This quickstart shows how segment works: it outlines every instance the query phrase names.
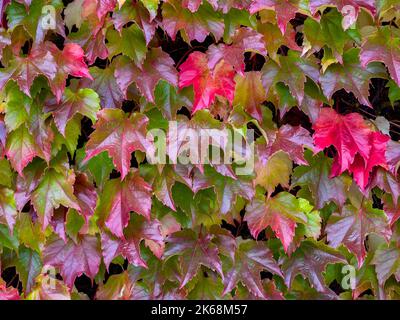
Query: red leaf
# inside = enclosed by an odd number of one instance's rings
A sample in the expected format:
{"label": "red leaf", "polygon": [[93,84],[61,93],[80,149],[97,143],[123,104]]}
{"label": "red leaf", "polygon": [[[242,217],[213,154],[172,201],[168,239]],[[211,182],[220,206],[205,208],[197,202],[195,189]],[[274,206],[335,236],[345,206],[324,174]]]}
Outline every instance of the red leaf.
{"label": "red leaf", "polygon": [[218,248],[212,242],[212,235],[202,232],[198,234],[191,230],[187,229],[182,231],[174,233],[167,239],[168,245],[164,254],[166,258],[177,255],[179,255],[181,265],[182,277],[180,285],[182,289],[196,274],[201,264],[219,273],[223,279],[223,275],[221,263],[218,253]]}
{"label": "red leaf", "polygon": [[337,151],[337,155],[332,168],[332,176],[338,175],[349,169],[350,165],[354,162],[356,154],[359,154],[364,160],[368,160],[371,148],[369,137],[371,130],[365,123],[361,115],[354,113],[348,114],[343,116],[337,113],[333,109],[327,108],[323,108],[320,113],[319,117],[312,127],[315,131],[313,138],[316,148],[315,152],[318,152],[329,146],[333,145]]}
{"label": "red leaf", "polygon": [[299,126],[293,127],[289,125],[283,125],[280,129],[271,136],[273,137],[269,137],[268,154],[271,155],[281,150],[287,153],[289,156],[295,163],[300,164],[307,165],[307,162],[304,158],[304,146],[312,150],[314,149],[313,141],[311,137],[309,132],[304,128]]}
{"label": "red leaf", "polygon": [[87,235],[81,238],[77,244],[70,239],[66,243],[61,239],[55,236],[48,241],[43,252],[43,260],[44,264],[48,264],[59,268],[64,281],[70,289],[72,289],[76,278],[84,273],[93,280],[99,270],[101,259],[101,251],[99,242],[96,237]]}
{"label": "red leaf", "polygon": [[[318,9],[325,6],[331,6],[333,5],[337,7],[339,11],[343,11],[341,10],[346,6],[350,6],[354,8],[356,12],[357,16],[361,7],[362,8],[369,10],[374,15],[376,11],[375,6],[375,1],[373,0],[310,0],[310,7],[312,14],[315,14]],[[357,17],[356,16],[354,21],[355,21]]]}
{"label": "red leaf", "polygon": [[[105,232],[101,234],[101,239],[104,262],[108,270],[110,264],[115,257],[121,255],[134,265],[147,268],[147,264],[142,258],[140,252],[140,244],[143,239],[157,257],[161,259],[164,249],[164,238],[161,232],[161,223],[157,220],[147,221],[143,218],[139,216],[135,216],[132,220],[125,233],[127,239],[119,239],[107,234]],[[159,246],[154,246],[155,243]]]}
{"label": "red leaf", "polygon": [[193,85],[195,97],[192,113],[194,113],[199,110],[209,108],[214,102],[217,95],[226,98],[231,105],[234,97],[235,84],[234,80],[235,72],[232,67],[224,61],[220,61],[213,70],[209,70],[207,55],[200,52],[192,52],[187,59],[180,67],[179,80],[179,88]]}
{"label": "red leaf", "polygon": [[254,0],[250,6],[250,13],[253,14],[261,10],[266,9],[274,10],[275,11],[279,28],[284,35],[285,33],[287,24],[290,20],[294,18],[296,14],[299,10],[299,1],[293,0]]}
{"label": "red leaf", "polygon": [[297,199],[292,195],[286,192],[281,192],[276,196],[265,200],[256,198],[246,207],[246,213],[244,219],[248,224],[251,233],[257,240],[258,234],[270,225],[277,237],[282,241],[282,244],[286,252],[294,237],[295,228],[298,222],[305,223],[307,222],[307,218],[300,208]]}
{"label": "red leaf", "polygon": [[89,221],[90,217],[94,214],[94,210],[96,206],[97,200],[97,193],[95,187],[90,183],[86,174],[81,173],[76,176],[74,187],[74,194],[77,198],[77,202],[80,208],[80,212],[85,220],[85,229],[89,228]]}
{"label": "red leaf", "polygon": [[158,82],[162,79],[167,81],[174,86],[178,86],[178,79],[177,72],[174,66],[174,62],[171,57],[160,48],[152,48],[147,54],[142,66],[139,68],[129,59],[119,59],[116,67],[115,74],[116,80],[121,90],[126,96],[127,90],[129,85],[135,82],[141,93],[145,96],[147,100],[153,103],[155,102],[154,94],[154,90]]}
{"label": "red leaf", "polygon": [[152,189],[150,185],[145,182],[143,178],[140,177],[139,173],[136,169],[132,169],[130,173],[126,176],[124,180],[116,179],[109,180],[106,184],[102,195],[100,198],[100,203],[97,210],[106,214],[107,216],[105,223],[112,233],[121,238],[124,237],[123,229],[128,225],[130,218],[130,212],[133,211],[143,216],[148,219],[150,218]]}
{"label": "red leaf", "polygon": [[322,274],[325,270],[327,264],[344,263],[348,263],[341,254],[321,242],[317,242],[312,240],[307,239],[302,242],[300,247],[293,253],[290,258],[283,258],[282,270],[285,276],[284,278],[286,286],[290,288],[297,274],[299,274],[303,277],[309,279],[311,285],[319,292],[332,293],[332,291],[326,287],[324,278]]}
{"label": "red leaf", "polygon": [[369,176],[372,168],[378,165],[386,167],[385,151],[389,137],[379,132],[373,132],[366,124],[361,116],[357,113],[348,114],[343,116],[337,113],[332,109],[326,108],[322,109],[318,118],[313,127],[315,131],[314,138],[314,142],[316,146],[316,153],[331,145],[335,147],[338,152],[332,167],[331,176],[336,176],[347,170],[352,173],[357,184],[364,190],[369,182]]}
{"label": "red leaf", "polygon": [[26,58],[20,57],[16,57],[12,64],[5,69],[0,69],[0,89],[2,89],[7,82],[11,79],[16,81],[23,92],[30,97],[30,88],[35,78],[40,75],[44,75],[48,80],[50,84],[56,76],[58,69],[55,59],[51,52],[47,50],[44,46],[33,47],[30,53]]}
{"label": "red leaf", "polygon": [[144,152],[148,152],[152,153],[154,147],[152,143],[146,136],[146,129],[148,121],[147,117],[141,114],[134,113],[128,118],[122,110],[114,109],[103,109],[98,114],[98,120],[95,126],[95,131],[90,135],[88,143],[86,145],[86,153],[85,162],[103,151],[107,151],[113,160],[115,166],[121,173],[121,180],[127,175],[130,167],[131,153],[137,150]]}
{"label": "red leaf", "polygon": [[195,40],[202,43],[211,32],[214,35],[216,39],[220,39],[224,33],[224,22],[221,16],[216,12],[213,9],[210,5],[206,3],[194,14],[188,10],[183,8],[181,1],[175,0],[169,0],[167,3],[163,3],[162,8],[162,26],[166,33],[170,36],[173,41],[175,41],[177,35],[180,30],[188,37],[190,41]]}
{"label": "red leaf", "polygon": [[236,244],[232,264],[227,271],[224,281],[224,295],[236,287],[238,282],[242,282],[253,295],[259,298],[267,299],[270,296],[264,290],[260,276],[260,272],[266,270],[269,272],[282,276],[282,273],[277,262],[275,261],[271,252],[264,242],[257,242],[250,240],[243,240],[239,237],[236,241]]}
{"label": "red leaf", "polygon": [[6,285],[1,282],[0,283],[0,300],[20,300],[18,289],[12,287],[8,287],[7,289]]}
{"label": "red leaf", "polygon": [[68,75],[76,77],[84,77],[89,79],[93,79],[89,72],[88,68],[84,60],[84,52],[82,48],[78,45],[73,43],[67,43],[61,52],[52,42],[46,42],[46,49],[53,54],[57,67],[57,73],[54,81],[50,81],[50,85],[52,90],[56,97],[57,101],[60,101],[61,98],[65,89],[66,81]]}
{"label": "red leaf", "polygon": [[224,44],[212,45],[207,49],[208,62],[209,68],[213,70],[218,63],[222,60],[231,65],[238,72],[243,75],[245,70],[244,57],[244,52],[254,52],[263,55],[267,54],[263,37],[263,35],[250,28],[239,28],[235,33],[232,39],[232,44]]}
{"label": "red leaf", "polygon": [[149,12],[143,5],[141,1],[136,2],[130,1],[132,2],[126,2],[123,7],[119,10],[113,12],[112,18],[115,28],[119,32],[121,32],[123,26],[132,21],[135,21],[142,30],[144,34],[146,41],[147,46],[153,37],[155,33],[157,25],[156,22],[151,19]]}
{"label": "red leaf", "polygon": [[367,37],[365,42],[363,43],[360,58],[361,64],[364,68],[372,61],[379,61],[385,63],[390,73],[392,79],[400,86],[400,51],[398,41],[400,34],[399,30],[396,28],[392,28],[389,26],[384,26],[374,31],[371,36]]}
{"label": "red leaf", "polygon": [[369,182],[369,177],[370,173],[375,166],[382,166],[383,168],[387,168],[385,156],[387,142],[391,139],[389,137],[379,132],[371,132],[369,136],[369,143],[371,147],[368,159],[364,160],[359,154],[357,154],[354,161],[349,168],[349,172],[353,173],[354,180],[364,191]]}
{"label": "red leaf", "polygon": [[16,130],[8,134],[5,152],[7,157],[10,161],[13,167],[18,173],[19,175],[23,175],[23,170],[26,166],[32,159],[38,155],[38,149],[31,135],[25,125],[22,125]]}
{"label": "red leaf", "polygon": [[389,242],[391,231],[386,217],[382,211],[363,204],[361,208],[356,208],[351,205],[346,205],[341,214],[335,213],[330,217],[326,228],[327,236],[330,246],[336,248],[343,244],[352,252],[356,255],[359,269],[365,260],[366,250],[364,242],[368,234],[373,233],[381,235]]}
{"label": "red leaf", "polygon": [[182,7],[189,9],[193,13],[197,11],[201,4],[203,0],[182,0]]}
{"label": "red leaf", "polygon": [[387,145],[385,156],[387,163],[392,174],[396,175],[397,173],[400,161],[400,143],[396,141],[390,140]]}

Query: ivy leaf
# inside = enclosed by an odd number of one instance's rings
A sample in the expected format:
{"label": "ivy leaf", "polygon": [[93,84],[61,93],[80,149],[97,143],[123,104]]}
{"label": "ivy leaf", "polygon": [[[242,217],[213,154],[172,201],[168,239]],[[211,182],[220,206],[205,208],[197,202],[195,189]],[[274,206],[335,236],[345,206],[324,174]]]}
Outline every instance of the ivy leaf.
{"label": "ivy leaf", "polygon": [[207,55],[200,52],[192,52],[185,62],[180,66],[179,79],[179,88],[183,88],[187,86],[193,85],[195,96],[192,112],[192,114],[199,110],[209,108],[211,104],[213,104],[217,95],[226,98],[230,104],[233,101],[235,84],[234,80],[235,72],[231,66],[223,61],[222,61],[212,70],[209,69]]}
{"label": "ivy leaf", "polygon": [[224,14],[228,14],[229,13],[231,9],[248,9],[249,6],[252,0],[212,0],[210,2],[216,10],[216,8],[221,9]]}
{"label": "ivy leaf", "polygon": [[[108,51],[107,47],[105,43],[106,39],[106,28],[101,29],[101,26],[95,27],[100,29],[95,31],[92,35],[93,28],[88,22],[84,22],[80,28],[78,32],[71,33],[68,40],[81,46],[85,52],[85,56],[87,60],[89,65],[93,64],[97,58],[104,59],[108,58]],[[90,72],[95,80],[96,79],[96,75],[92,73],[92,70],[97,70],[92,68],[91,67]]]}
{"label": "ivy leaf", "polygon": [[[132,59],[137,66],[140,66],[143,62],[146,56],[147,48],[143,32],[136,24],[132,24],[130,27],[124,28],[119,32],[113,29],[109,29],[107,33],[107,38],[108,42],[107,45],[110,59],[115,56],[121,53],[128,57]],[[136,43],[133,47],[132,43]]]}
{"label": "ivy leaf", "polygon": [[203,265],[219,273],[223,279],[224,278],[220,259],[218,255],[218,249],[215,244],[212,243],[212,236],[209,234],[201,230],[198,234],[194,231],[187,228],[186,230],[180,231],[173,234],[167,238],[167,245],[163,256],[168,259],[173,256],[179,255],[179,261],[181,270],[182,278],[180,281],[180,288],[183,288],[198,272],[200,265]]}
{"label": "ivy leaf", "polygon": [[371,264],[375,265],[375,268],[377,275],[378,280],[380,285],[384,285],[387,280],[388,280],[390,276],[394,274],[397,281],[400,281],[400,251],[397,245],[396,246],[393,242],[389,247],[384,245],[378,248],[375,253]]}
{"label": "ivy leaf", "polygon": [[392,140],[388,141],[386,150],[385,155],[386,160],[390,170],[392,174],[396,175],[399,167],[400,159],[400,143],[396,141]]}
{"label": "ivy leaf", "polygon": [[322,274],[325,270],[327,264],[346,263],[346,260],[335,250],[322,243],[311,240],[304,240],[298,249],[290,257],[285,259],[282,265],[282,270],[285,276],[284,278],[286,286],[290,289],[296,276],[299,274],[309,279],[311,285],[319,292],[328,292],[331,290],[326,287]]}
{"label": "ivy leaf", "polygon": [[9,161],[5,159],[1,159],[0,162],[0,184],[7,187],[11,188],[11,186],[14,180],[11,168]]}
{"label": "ivy leaf", "polygon": [[379,165],[386,166],[386,161],[384,156],[388,137],[378,132],[372,132],[370,128],[366,125],[363,119],[359,114],[355,113],[348,114],[344,116],[337,114],[333,109],[326,108],[322,109],[318,118],[313,127],[315,131],[314,140],[317,152],[331,145],[335,146],[337,152],[331,174],[332,178],[342,173],[347,169],[354,174],[354,178],[363,190],[369,182],[369,174],[374,166]]}
{"label": "ivy leaf", "polygon": [[248,200],[250,200],[254,197],[255,193],[254,187],[251,181],[246,180],[241,177],[227,177],[220,174],[216,172],[209,172],[212,170],[205,170],[205,174],[210,181],[210,185],[213,185],[215,192],[216,190],[217,199],[220,209],[221,214],[227,214],[232,208],[236,202],[238,195]]}
{"label": "ivy leaf", "polygon": [[115,9],[117,2],[117,0],[93,0],[95,1],[88,0],[84,0],[83,4],[83,8],[88,11],[93,9],[96,13],[99,20],[102,20],[109,11],[113,11]]}
{"label": "ivy leaf", "polygon": [[82,14],[83,9],[82,6],[84,0],[74,0],[68,4],[64,10],[64,16],[65,16],[64,20],[65,24],[71,32],[73,26],[75,25],[78,30],[81,26],[83,21]]}
{"label": "ivy leaf", "polygon": [[0,224],[0,244],[2,248],[7,248],[12,250],[17,251],[19,246],[19,241],[16,234],[12,234],[11,232],[6,225]]}
{"label": "ivy leaf", "polygon": [[132,21],[135,21],[142,30],[146,41],[146,45],[148,45],[153,37],[155,33],[157,25],[153,18],[146,9],[141,2],[134,2],[128,1],[117,11],[113,11],[112,19],[115,27],[117,31],[122,32],[122,27]]}
{"label": "ivy leaf", "polygon": [[270,226],[277,236],[282,242],[283,246],[286,252],[293,239],[295,228],[298,223],[307,223],[307,218],[303,212],[296,197],[286,192],[281,192],[273,198],[262,199],[256,198],[246,207],[246,213],[244,219],[248,224],[251,233],[256,240],[259,234],[259,233],[267,227]]}
{"label": "ivy leaf", "polygon": [[398,200],[400,193],[400,184],[397,180],[396,176],[393,175],[389,172],[381,168],[378,168],[374,173],[374,174],[369,187],[372,188],[376,186],[387,193],[388,194],[390,194],[393,199],[393,203],[396,205],[398,204]]}
{"label": "ivy leaf", "polygon": [[16,179],[16,183],[15,198],[17,208],[20,212],[29,200],[30,200],[31,194],[36,188],[38,185],[46,167],[46,165],[41,159],[37,158],[30,164],[25,168],[22,175],[18,175]]}
{"label": "ivy leaf", "polygon": [[0,300],[20,300],[20,296],[18,291],[19,290],[13,287],[9,287],[7,288],[5,283],[3,283],[3,279],[0,283]]}
{"label": "ivy leaf", "polygon": [[73,43],[67,43],[61,52],[53,43],[47,42],[45,48],[53,54],[57,68],[57,72],[54,79],[51,81],[49,81],[51,88],[56,97],[57,101],[60,101],[64,91],[68,75],[76,77],[84,77],[92,80],[93,79],[89,72],[88,68],[84,60],[84,52],[82,48],[78,45]]}
{"label": "ivy leaf", "polygon": [[[64,282],[55,278],[50,275],[44,274],[40,274],[36,279],[36,285],[33,289],[31,293],[25,298],[28,300],[71,300],[71,294],[69,289],[64,283]],[[50,282],[54,285],[49,285]]]}
{"label": "ivy leaf", "polygon": [[18,85],[14,83],[10,84],[11,85],[7,85],[5,92],[6,92],[5,103],[5,111],[4,122],[8,131],[12,131],[16,130],[19,126],[23,124],[29,120],[29,113],[32,103],[32,99],[27,96],[19,89]]}
{"label": "ivy leaf", "polygon": [[15,198],[14,199],[14,194],[13,190],[4,187],[0,187],[0,222],[7,225],[11,231],[13,231],[17,214]]}
{"label": "ivy leaf", "polygon": [[282,34],[285,34],[287,25],[290,20],[294,18],[296,14],[299,10],[299,0],[254,0],[251,4],[249,9],[251,14],[253,14],[261,10],[265,9],[274,10],[276,14],[278,26]]}
{"label": "ivy leaf", "polygon": [[222,38],[224,31],[224,25],[223,20],[220,14],[214,11],[212,7],[208,3],[204,3],[197,11],[195,15],[188,10],[183,8],[180,2],[176,0],[170,0],[162,4],[162,14],[163,18],[162,23],[163,28],[170,37],[174,41],[179,30],[184,38],[189,41],[196,40],[199,42],[203,42],[208,34],[211,33],[218,39]]}
{"label": "ivy leaf", "polygon": [[387,142],[391,139],[389,137],[379,132],[372,132],[369,137],[369,142],[371,147],[369,156],[367,161],[356,155],[354,162],[350,165],[349,171],[353,173],[354,179],[359,186],[364,189],[368,186],[370,173],[375,166],[387,167],[385,155]]}
{"label": "ivy leaf", "polygon": [[297,45],[295,39],[296,33],[292,25],[290,24],[287,26],[285,34],[283,36],[278,26],[272,23],[262,23],[257,26],[257,31],[263,35],[263,39],[265,43],[268,54],[271,59],[278,63],[281,56],[278,52],[279,49],[283,44],[292,50],[299,51],[303,50]]}
{"label": "ivy leaf", "polygon": [[177,116],[177,112],[182,106],[186,106],[190,111],[192,107],[192,100],[189,98],[193,95],[187,91],[191,88],[186,88],[182,90],[178,90],[177,88],[173,86],[169,83],[163,80],[160,80],[155,88],[154,94],[155,100],[154,106],[160,110],[166,119],[171,120],[175,120]]}
{"label": "ivy leaf", "polygon": [[304,157],[304,148],[306,147],[311,150],[315,149],[314,148],[313,141],[309,132],[305,128],[298,126],[283,125],[273,134],[268,137],[269,139],[270,147],[268,151],[272,155],[281,150],[287,153],[288,156],[297,164],[302,164],[306,166],[307,162]]}
{"label": "ivy leaf", "polygon": [[393,80],[400,86],[400,33],[398,29],[387,26],[382,26],[382,27],[370,30],[368,36],[366,36],[365,41],[362,45],[360,55],[361,64],[364,68],[372,61],[379,61],[385,63]]}
{"label": "ivy leaf", "polygon": [[182,7],[187,9],[194,13],[197,11],[201,4],[202,4],[203,0],[183,0],[182,3]]}
{"label": "ivy leaf", "polygon": [[313,127],[315,132],[313,137],[317,153],[332,144],[337,150],[337,155],[334,162],[331,176],[335,176],[340,174],[350,167],[350,166],[354,161],[356,154],[359,154],[363,159],[368,160],[371,147],[369,143],[370,128],[366,125],[363,119],[359,114],[355,113],[348,114],[343,116],[337,113],[333,109],[327,108],[322,109],[318,118]]}
{"label": "ivy leaf", "polygon": [[127,90],[129,85],[135,82],[141,93],[145,96],[147,100],[153,103],[155,102],[154,90],[158,82],[162,79],[177,87],[178,81],[177,71],[174,66],[174,61],[160,48],[152,48],[148,52],[143,64],[140,68],[131,63],[128,59],[119,59],[116,67],[115,74],[116,80],[122,92],[126,95]]}
{"label": "ivy leaf", "polygon": [[336,6],[341,13],[346,6],[350,6],[354,8],[354,12],[355,16],[351,17],[353,22],[357,21],[358,14],[361,8],[363,8],[369,11],[374,15],[376,11],[375,4],[375,0],[310,0],[310,8],[313,15],[318,11],[316,10],[329,6]]}
{"label": "ivy leaf", "polygon": [[36,145],[32,136],[24,124],[14,131],[8,134],[7,139],[5,151],[6,155],[10,162],[13,168],[17,171],[19,175],[23,175],[23,170],[26,166],[26,165],[32,161],[32,159],[38,155],[37,145]]}
{"label": "ivy leaf", "polygon": [[53,99],[48,101],[44,109],[45,112],[52,112],[55,123],[60,132],[65,136],[65,131],[69,120],[77,113],[86,116],[95,123],[97,118],[96,114],[100,108],[100,100],[98,94],[94,90],[86,88],[79,89],[76,91],[66,88],[60,104],[59,104]]}
{"label": "ivy leaf", "polygon": [[313,59],[308,59],[308,60],[301,58],[299,53],[295,51],[289,50],[287,56],[281,56],[279,60],[281,65],[278,65],[274,60],[268,60],[264,65],[261,71],[262,75],[262,80],[264,87],[267,92],[271,91],[272,86],[279,82],[282,82],[288,85],[291,94],[296,98],[298,103],[301,104],[304,97],[304,85],[306,81],[306,75],[316,83],[319,82],[320,75],[318,67]]}
{"label": "ivy leaf", "polygon": [[59,268],[64,281],[71,290],[73,286],[75,278],[85,273],[89,278],[93,279],[96,275],[98,273],[101,260],[101,254],[100,243],[96,237],[87,235],[81,238],[77,244],[69,238],[66,242],[56,236],[51,237],[47,243],[43,252],[43,263]]}
{"label": "ivy leaf", "polygon": [[135,292],[134,288],[134,284],[131,280],[127,271],[122,272],[124,273],[111,275],[105,284],[100,284],[99,288],[96,293],[96,300],[127,300],[131,299]]}
{"label": "ivy leaf", "polygon": [[49,125],[47,119],[47,115],[43,111],[40,101],[35,101],[31,107],[29,117],[29,127],[28,129],[32,135],[34,139],[35,143],[37,147],[38,155],[39,156],[49,162],[51,158],[51,153],[52,143],[54,139],[54,133],[52,129]]}
{"label": "ivy leaf", "polygon": [[382,210],[372,208],[372,203],[363,203],[360,208],[349,204],[344,207],[341,213],[335,213],[330,216],[326,229],[327,234],[327,238],[331,247],[336,248],[342,244],[346,246],[350,251],[356,255],[359,269],[362,265],[366,255],[366,250],[364,242],[367,236],[372,233],[380,235],[388,241],[390,240],[391,232],[386,216]]}
{"label": "ivy leaf", "polygon": [[115,69],[115,63],[112,63],[109,67],[105,69],[101,69],[97,67],[90,68],[90,72],[95,80],[91,81],[82,82],[82,86],[86,86],[92,89],[99,95],[101,103],[100,104],[102,108],[119,108],[122,106],[122,102],[124,98],[124,94],[120,89],[117,83],[114,75]]}
{"label": "ivy leaf", "polygon": [[216,273],[212,272],[205,273],[200,272],[191,280],[190,284],[193,288],[188,295],[188,299],[201,300],[220,300],[223,296],[222,291],[223,293],[223,285],[221,280]]}
{"label": "ivy leaf", "polygon": [[21,278],[24,290],[26,293],[30,293],[36,281],[36,278],[40,273],[42,269],[42,261],[40,255],[36,252],[30,249],[24,247],[20,247],[18,254],[18,258],[17,271]]}
{"label": "ivy leaf", "polygon": [[112,160],[105,151],[90,159],[84,164],[82,164],[82,161],[86,155],[83,147],[82,149],[77,150],[76,155],[76,160],[79,165],[78,166],[79,170],[88,174],[94,181],[99,189],[102,190],[105,182],[107,181],[114,167]]}
{"label": "ivy leaf", "polygon": [[131,220],[129,225],[125,231],[125,239],[119,239],[105,233],[103,233],[101,239],[103,256],[105,264],[108,270],[110,264],[115,257],[121,255],[129,261],[129,263],[146,268],[147,268],[147,263],[143,259],[140,252],[140,244],[143,239],[150,248],[159,259],[162,256],[164,248],[164,238],[161,232],[161,223],[157,220],[146,221],[143,217],[135,215]]}
{"label": "ivy leaf", "polygon": [[214,69],[217,64],[222,60],[233,66],[236,71],[242,75],[245,69],[244,58],[244,52],[251,52],[258,53],[262,55],[266,55],[265,44],[263,39],[263,35],[250,28],[239,28],[232,38],[232,43],[227,45],[228,44],[211,45],[207,51],[209,68]]}
{"label": "ivy leaf", "polygon": [[311,153],[307,153],[306,159],[307,158],[309,165],[303,165],[295,168],[292,177],[292,186],[303,186],[308,188],[312,192],[316,208],[321,209],[330,201],[334,201],[340,208],[344,203],[346,199],[346,187],[343,178],[339,176],[340,177],[329,178],[332,165],[332,160],[324,155],[323,153],[319,153],[312,158]]}
{"label": "ivy leaf", "polygon": [[42,230],[45,230],[49,223],[53,215],[55,209],[59,208],[60,205],[78,210],[81,210],[73,193],[73,188],[70,182],[71,177],[68,177],[52,168],[46,170],[37,187],[32,193],[31,200],[40,220],[42,226]]}
{"label": "ivy leaf", "polygon": [[223,295],[229,292],[237,286],[238,282],[240,282],[247,287],[249,291],[257,297],[268,299],[268,295],[265,291],[260,277],[260,273],[265,270],[283,277],[282,273],[277,263],[274,259],[271,252],[263,242],[256,242],[249,240],[243,240],[239,237],[236,241],[236,249],[234,259],[228,267],[224,281],[224,290]]}
{"label": "ivy leaf", "polygon": [[244,107],[247,113],[249,113],[252,117],[256,118],[260,122],[262,122],[262,103],[267,99],[266,94],[261,79],[261,73],[257,71],[246,72],[243,76],[237,75],[235,78],[236,85],[233,103],[234,106],[239,105]]}
{"label": "ivy leaf", "polygon": [[133,211],[143,216],[148,219],[150,218],[151,207],[152,203],[151,198],[151,193],[152,189],[150,185],[146,183],[137,170],[132,169],[122,181],[119,179],[112,179],[106,182],[105,186],[98,205],[95,211],[106,215],[106,219],[105,224],[113,234],[121,238],[124,236],[123,229],[128,225],[130,218],[130,212]]}
{"label": "ivy leaf", "polygon": [[50,83],[55,79],[58,70],[56,61],[53,55],[45,48],[41,46],[33,48],[27,57],[15,57],[15,59],[6,69],[0,69],[0,89],[4,88],[5,84],[11,79],[16,81],[21,90],[29,97],[31,97],[30,90],[34,79],[40,75],[44,75]]}
{"label": "ivy leaf", "polygon": [[342,24],[343,17],[337,10],[334,10],[322,15],[321,20],[318,22],[311,18],[307,18],[304,24],[304,33],[306,42],[303,48],[303,54],[307,52],[311,53],[319,51],[325,46],[331,49],[336,60],[342,63],[343,61],[342,57],[345,44],[350,38],[343,29]]}
{"label": "ivy leaf", "polygon": [[259,152],[259,159],[255,162],[255,168],[256,175],[255,184],[260,185],[266,189],[269,195],[272,194],[276,187],[280,185],[285,188],[289,187],[290,176],[292,172],[293,164],[288,155],[282,151],[278,151],[271,156],[266,158],[262,152]]}
{"label": "ivy leaf", "polygon": [[[157,12],[160,0],[141,0],[141,1],[145,7],[146,7],[150,14],[150,20],[153,20],[157,14]],[[121,0],[123,1],[125,0]]]}
{"label": "ivy leaf", "polygon": [[174,211],[176,211],[176,207],[173,198],[172,193],[172,189],[176,181],[176,176],[173,169],[171,165],[166,165],[161,169],[154,166],[146,166],[142,165],[141,168],[141,173],[145,178],[150,180],[155,196],[166,206],[170,208]]}
{"label": "ivy leaf", "polygon": [[77,200],[77,202],[80,208],[79,212],[83,217],[85,221],[85,228],[87,229],[89,226],[89,220],[91,216],[93,216],[97,201],[97,194],[96,189],[93,184],[89,182],[87,175],[83,173],[79,173],[76,177],[74,185],[74,194]]}
{"label": "ivy leaf", "polygon": [[386,70],[378,63],[371,63],[364,69],[360,64],[359,58],[360,50],[355,48],[347,50],[343,55],[343,64],[333,64],[328,67],[325,72],[320,78],[321,87],[325,95],[326,95],[330,100],[334,92],[343,89],[347,92],[352,92],[361,104],[372,107],[368,99],[369,93],[369,86],[371,78],[386,78]]}
{"label": "ivy leaf", "polygon": [[135,113],[128,118],[122,110],[117,110],[105,109],[100,111],[97,115],[99,119],[95,125],[95,131],[90,135],[88,143],[86,145],[86,153],[85,162],[102,152],[106,150],[112,159],[115,166],[121,173],[121,180],[127,175],[130,167],[131,153],[138,150],[152,154],[153,148],[153,144],[146,135],[146,129],[148,121],[147,117],[141,114]]}

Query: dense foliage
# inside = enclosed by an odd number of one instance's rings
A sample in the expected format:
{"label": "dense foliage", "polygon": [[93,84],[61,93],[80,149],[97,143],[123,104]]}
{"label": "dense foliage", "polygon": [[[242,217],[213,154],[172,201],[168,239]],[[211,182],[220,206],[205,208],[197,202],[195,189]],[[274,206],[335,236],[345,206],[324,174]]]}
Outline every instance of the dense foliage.
{"label": "dense foliage", "polygon": [[[162,0],[1,0],[0,5],[0,272],[0,299],[372,299],[396,299],[400,297],[400,183],[397,170],[400,162],[400,116],[400,0]],[[236,171],[243,165],[234,155],[231,163],[153,163],[144,154],[156,150],[158,140],[147,132],[155,128],[167,132],[176,120],[179,134],[190,129],[224,129],[238,133],[255,152],[245,158],[254,160],[254,170],[244,175]],[[175,156],[187,151],[184,141],[177,140]],[[223,149],[222,141],[210,139],[206,147]],[[247,133],[255,132],[254,143]]]}

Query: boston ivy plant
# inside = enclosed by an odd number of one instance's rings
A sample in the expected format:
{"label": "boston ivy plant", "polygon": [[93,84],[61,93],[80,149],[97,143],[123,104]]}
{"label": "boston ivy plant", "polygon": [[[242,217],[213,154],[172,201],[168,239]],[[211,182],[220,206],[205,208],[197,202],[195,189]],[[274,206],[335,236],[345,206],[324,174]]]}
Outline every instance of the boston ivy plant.
{"label": "boston ivy plant", "polygon": [[[398,173],[400,158],[399,130],[400,72],[400,1],[391,0],[5,0],[0,2],[0,299],[398,299],[400,295],[400,184]],[[222,152],[225,162],[206,161],[214,150]],[[212,132],[205,140],[185,140],[198,132]],[[241,140],[225,140],[230,133]],[[158,157],[164,144],[164,162]]]}

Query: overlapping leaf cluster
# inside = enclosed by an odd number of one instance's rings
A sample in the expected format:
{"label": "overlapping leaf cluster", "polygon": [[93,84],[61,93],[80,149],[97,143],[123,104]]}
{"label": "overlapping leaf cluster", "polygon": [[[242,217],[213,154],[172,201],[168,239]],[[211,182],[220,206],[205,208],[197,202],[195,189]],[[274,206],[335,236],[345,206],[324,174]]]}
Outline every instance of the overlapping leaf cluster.
{"label": "overlapping leaf cluster", "polygon": [[[392,113],[399,112],[400,88],[400,1],[394,0],[157,0],[5,0],[0,2],[0,106],[0,271],[0,299],[397,299],[400,295],[400,187],[398,173],[400,146],[393,131],[398,125],[381,116],[364,118],[369,114],[381,115],[379,103],[389,102]],[[246,138],[247,129],[255,130],[254,172],[246,175],[235,174],[240,164],[150,164],[143,155],[156,149],[156,141],[148,138],[148,130],[157,128],[168,132],[169,120],[178,121],[178,131],[213,128],[234,130]],[[55,28],[49,30],[43,6],[55,8]],[[168,158],[185,151],[183,141]],[[355,278],[348,281],[346,270],[354,270]],[[215,140],[210,146],[222,148]]]}

